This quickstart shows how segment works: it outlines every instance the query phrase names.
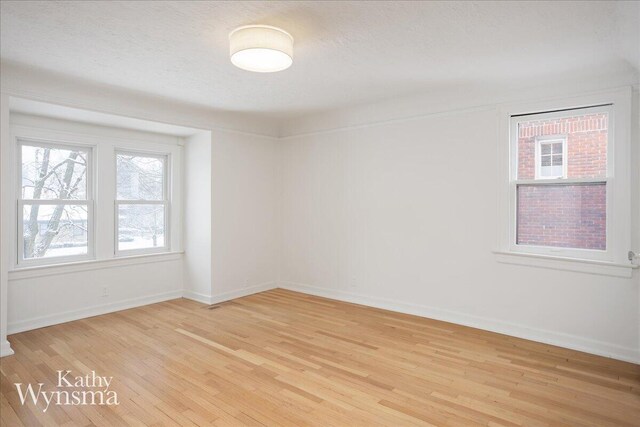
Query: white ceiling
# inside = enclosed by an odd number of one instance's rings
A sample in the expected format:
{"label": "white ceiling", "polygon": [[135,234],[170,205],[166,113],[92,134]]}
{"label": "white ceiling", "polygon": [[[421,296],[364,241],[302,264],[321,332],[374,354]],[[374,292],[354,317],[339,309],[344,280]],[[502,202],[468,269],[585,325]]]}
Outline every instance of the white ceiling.
{"label": "white ceiling", "polygon": [[[285,118],[422,92],[475,85],[521,82],[530,86],[538,80],[590,70],[599,73],[640,69],[640,2],[230,2],[181,1],[165,2],[43,2],[1,1],[1,59],[75,77],[225,110],[255,112]],[[239,25],[262,23],[282,27],[295,37],[294,64],[290,69],[273,75],[244,72],[231,65],[228,58],[228,33]]]}

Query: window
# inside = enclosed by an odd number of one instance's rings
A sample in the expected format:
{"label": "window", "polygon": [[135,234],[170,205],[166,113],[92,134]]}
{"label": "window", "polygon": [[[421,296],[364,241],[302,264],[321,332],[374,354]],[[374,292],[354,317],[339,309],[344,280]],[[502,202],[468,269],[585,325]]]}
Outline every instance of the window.
{"label": "window", "polygon": [[167,186],[168,180],[168,155],[145,154],[132,152],[116,151],[116,183],[117,195],[115,204],[116,230],[116,254],[124,254],[165,251],[169,250],[167,229],[169,210],[169,206]]}
{"label": "window", "polygon": [[[504,235],[503,247],[511,253],[546,255],[568,259],[625,262],[630,243],[629,164],[629,123],[630,99],[628,94],[610,94],[609,102],[594,102],[591,106],[576,108],[564,108],[547,104],[547,109],[535,113],[517,114],[509,113],[510,166],[509,171],[509,233]],[[584,99],[606,99],[607,95],[595,95]]]}
{"label": "window", "polygon": [[151,259],[178,259],[182,246],[182,139],[171,135],[141,132],[124,128],[113,128],[20,114],[14,114],[8,130],[13,144],[4,144],[2,158],[7,170],[7,178],[3,182],[10,186],[3,193],[6,223],[11,225],[2,238],[13,248],[11,262],[13,270],[54,268],[59,271],[73,271],[87,267],[72,264],[101,263],[128,256],[127,260],[119,259],[116,264],[133,264]]}
{"label": "window", "polygon": [[610,107],[606,106],[556,112],[525,115],[512,118],[513,143],[517,166],[513,187],[516,209],[515,243],[519,246],[547,248],[565,248],[577,250],[603,251],[607,250],[607,184],[610,173],[607,161],[608,156]]}
{"label": "window", "polygon": [[87,147],[25,140],[18,140],[19,169],[18,208],[18,264],[26,265],[68,261],[93,257],[93,203],[91,149]]}
{"label": "window", "polygon": [[566,140],[566,136],[557,138],[539,137],[536,141],[536,155],[535,159],[536,165],[536,179],[543,179],[566,178]]}
{"label": "window", "polygon": [[632,90],[628,87],[613,91],[594,93],[562,99],[543,100],[500,106],[499,111],[500,163],[498,248],[495,252],[497,262],[631,278],[632,267],[627,254],[632,248],[631,161]]}

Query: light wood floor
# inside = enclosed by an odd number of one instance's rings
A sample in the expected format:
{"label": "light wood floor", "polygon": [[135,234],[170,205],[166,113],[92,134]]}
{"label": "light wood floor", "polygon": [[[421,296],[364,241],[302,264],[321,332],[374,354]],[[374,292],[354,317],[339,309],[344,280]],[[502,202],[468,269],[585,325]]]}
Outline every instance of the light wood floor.
{"label": "light wood floor", "polygon": [[[1,359],[1,418],[3,426],[72,425],[295,425],[334,426],[473,425],[508,426],[529,425],[640,426],[640,366],[442,322],[334,301],[278,289],[228,302],[211,311],[196,302],[181,299],[13,335],[9,338],[17,355]],[[51,406],[46,413],[32,404],[21,406],[14,383],[45,383],[45,390],[55,387],[56,371],[71,369],[76,376],[95,370],[99,375],[114,377],[111,389],[118,392],[119,406]]]}

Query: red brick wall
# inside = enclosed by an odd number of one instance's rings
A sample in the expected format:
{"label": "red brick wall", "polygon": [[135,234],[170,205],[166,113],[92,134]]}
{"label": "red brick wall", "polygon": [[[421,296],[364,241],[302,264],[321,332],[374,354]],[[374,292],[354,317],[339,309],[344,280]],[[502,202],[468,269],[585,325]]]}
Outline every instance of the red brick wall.
{"label": "red brick wall", "polygon": [[[605,250],[606,246],[606,184],[590,184],[588,185],[536,186],[519,186],[518,194],[517,244],[534,245]],[[535,152],[536,136],[566,136],[567,158],[563,159],[567,166],[567,178],[606,178],[606,161],[608,118],[606,112],[556,119],[521,122],[518,129],[518,179],[535,179]]]}
{"label": "red brick wall", "polygon": [[594,114],[556,119],[523,122],[519,123],[518,154],[518,179],[535,179],[535,145],[536,137],[556,135],[567,137],[567,152],[568,156],[567,171],[567,178],[593,178],[606,176],[606,160],[608,117],[606,113]]}
{"label": "red brick wall", "polygon": [[606,184],[587,184],[589,185],[518,186],[518,207],[517,244],[605,250],[606,246]]}

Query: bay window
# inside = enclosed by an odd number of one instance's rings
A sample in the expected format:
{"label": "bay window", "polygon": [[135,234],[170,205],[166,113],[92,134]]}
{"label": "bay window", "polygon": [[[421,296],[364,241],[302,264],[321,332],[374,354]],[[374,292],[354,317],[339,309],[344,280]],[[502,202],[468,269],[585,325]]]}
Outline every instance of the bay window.
{"label": "bay window", "polygon": [[[180,138],[168,135],[148,134],[131,130],[119,130],[70,122],[58,122],[25,115],[16,115],[11,130],[13,143],[9,152],[7,166],[11,191],[7,192],[5,203],[14,205],[5,215],[11,227],[7,237],[15,251],[11,260],[13,269],[37,269],[81,262],[97,262],[136,263],[138,256],[173,254],[181,251],[181,212],[179,208],[172,212],[172,205],[181,206],[181,172],[182,150]],[[69,265],[71,269],[83,267]]]}

